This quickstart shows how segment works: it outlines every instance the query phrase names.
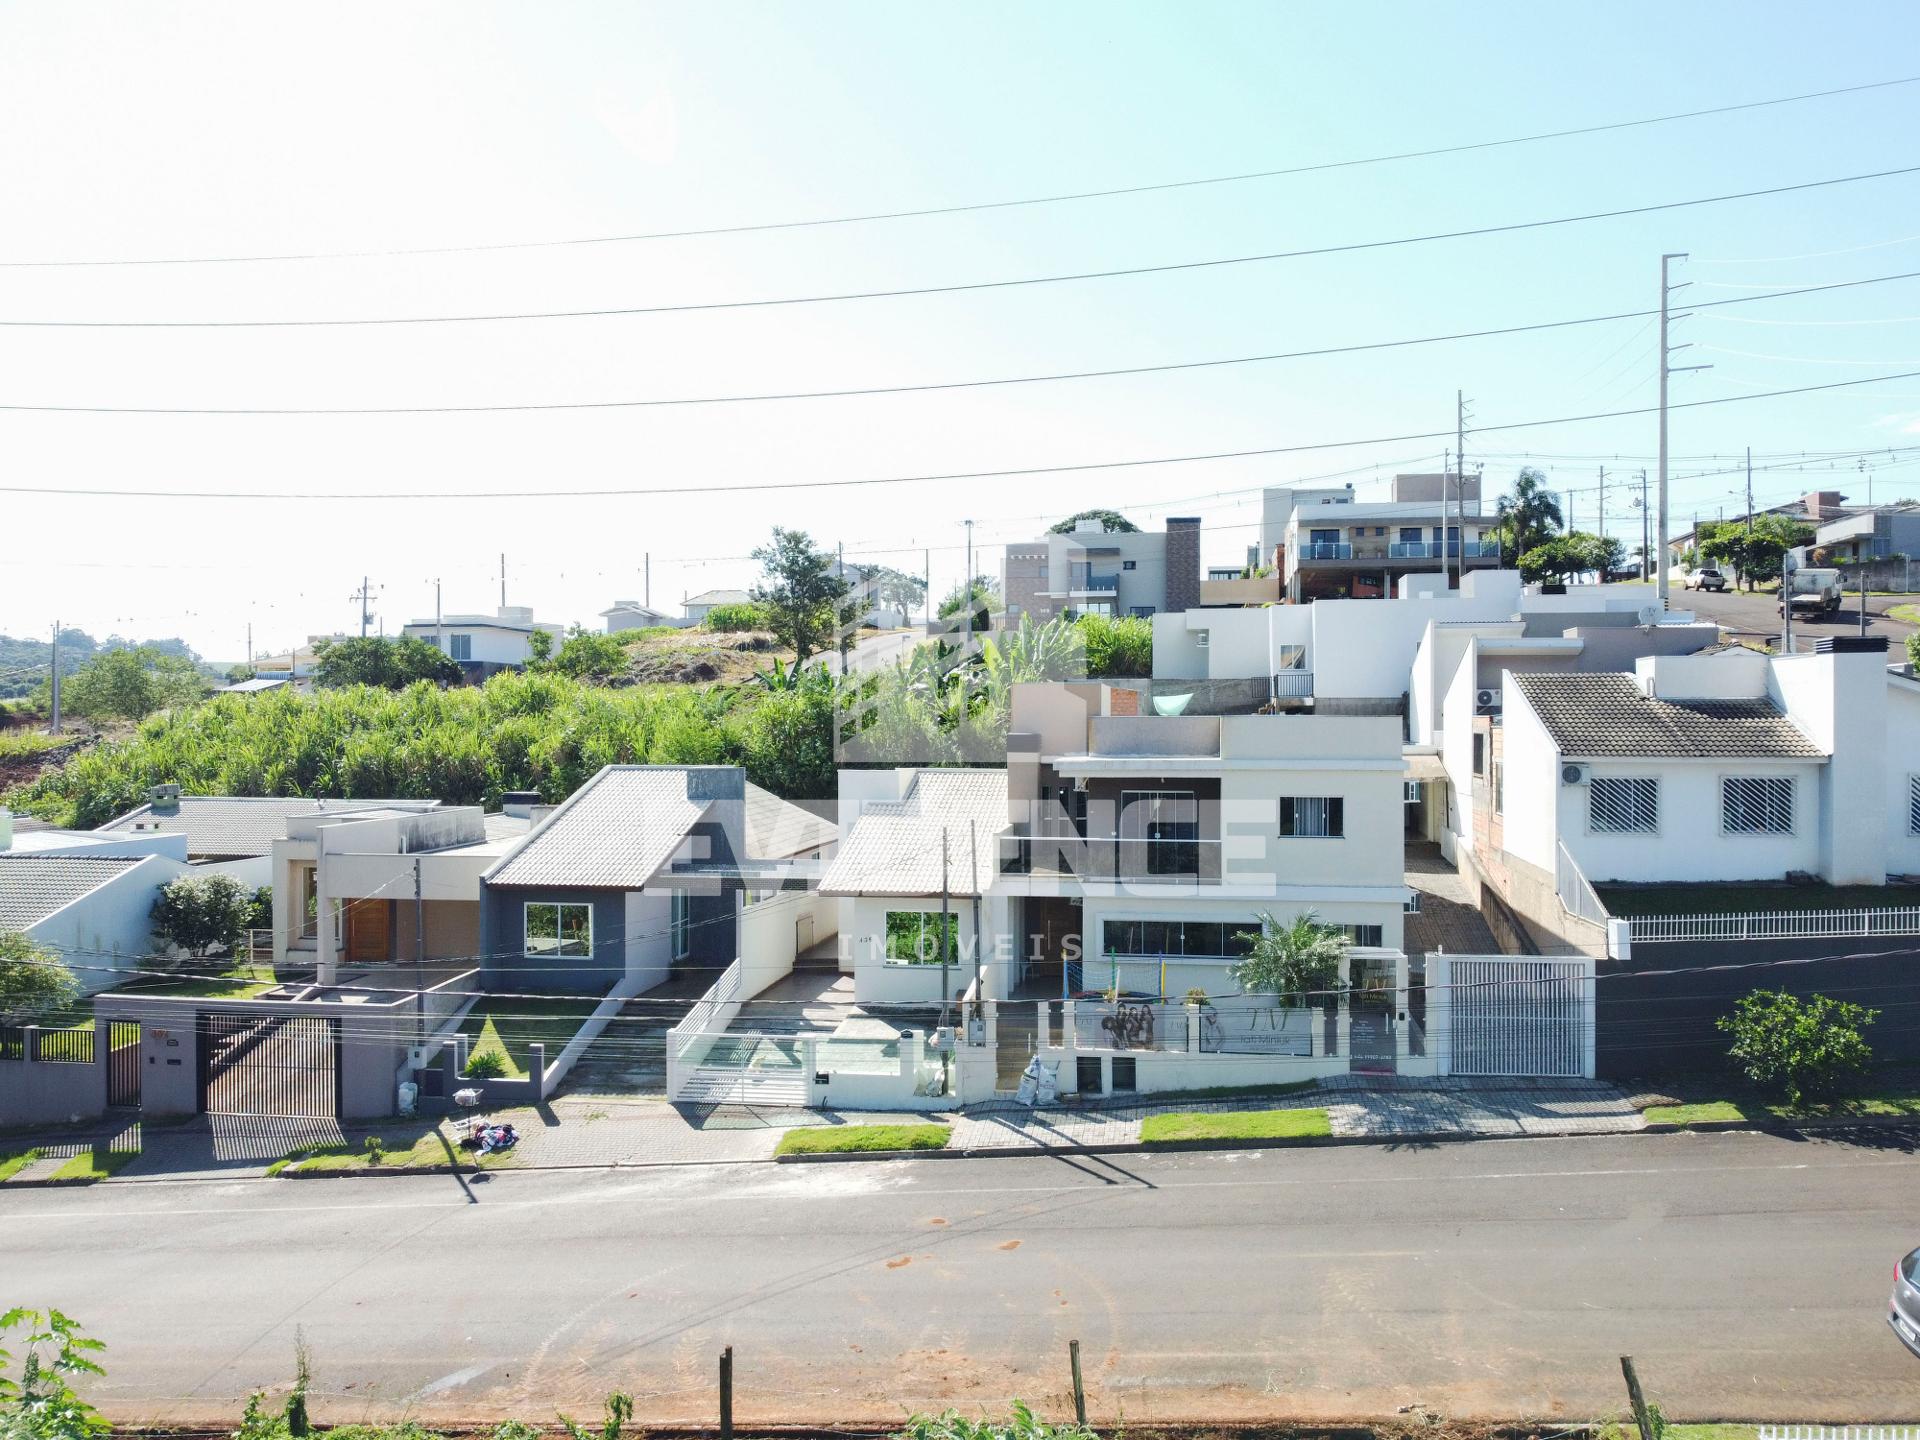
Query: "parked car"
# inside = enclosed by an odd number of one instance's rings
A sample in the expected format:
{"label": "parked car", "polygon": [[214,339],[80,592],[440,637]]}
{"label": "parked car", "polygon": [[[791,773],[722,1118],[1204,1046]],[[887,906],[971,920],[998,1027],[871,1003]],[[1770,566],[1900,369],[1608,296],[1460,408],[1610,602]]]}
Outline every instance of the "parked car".
{"label": "parked car", "polygon": [[1723,592],[1728,589],[1728,582],[1724,573],[1716,568],[1706,567],[1694,571],[1688,575],[1685,584],[1685,589]]}
{"label": "parked car", "polygon": [[1920,1249],[1906,1255],[1897,1265],[1890,1304],[1889,1323],[1896,1335],[1911,1352],[1920,1358]]}

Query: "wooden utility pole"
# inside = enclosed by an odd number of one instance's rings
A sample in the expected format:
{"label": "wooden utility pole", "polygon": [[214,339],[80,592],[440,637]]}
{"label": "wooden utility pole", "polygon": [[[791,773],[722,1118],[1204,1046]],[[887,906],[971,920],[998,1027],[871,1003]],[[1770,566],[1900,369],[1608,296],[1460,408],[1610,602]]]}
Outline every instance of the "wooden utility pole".
{"label": "wooden utility pole", "polygon": [[1651,1419],[1631,1356],[1623,1355],[1619,1359],[1627,1387],[1631,1406],[1641,1440],[1656,1440]]}
{"label": "wooden utility pole", "polygon": [[719,1421],[721,1440],[733,1440],[732,1386],[733,1378],[733,1352],[730,1345],[722,1350],[719,1362]]}
{"label": "wooden utility pole", "polygon": [[1076,1420],[1083,1429],[1086,1425],[1086,1406],[1083,1382],[1079,1339],[1070,1340],[1070,1361]]}

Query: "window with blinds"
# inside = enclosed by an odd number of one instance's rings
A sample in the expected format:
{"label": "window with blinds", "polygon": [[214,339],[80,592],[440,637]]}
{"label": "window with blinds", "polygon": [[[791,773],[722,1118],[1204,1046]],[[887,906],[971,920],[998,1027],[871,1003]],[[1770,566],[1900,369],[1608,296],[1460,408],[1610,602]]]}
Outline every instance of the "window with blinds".
{"label": "window with blinds", "polygon": [[1657,779],[1650,777],[1596,777],[1589,782],[1589,831],[1599,833],[1656,833],[1659,825],[1659,787]]}
{"label": "window with blinds", "polygon": [[1909,776],[1909,804],[1908,829],[1910,834],[1920,835],[1920,773]]}
{"label": "window with blinds", "polygon": [[1793,807],[1794,789],[1792,776],[1729,776],[1722,779],[1722,829],[1727,834],[1792,834],[1794,827]]}
{"label": "window with blinds", "polygon": [[1279,835],[1283,838],[1341,838],[1344,833],[1344,797],[1330,797],[1281,797]]}

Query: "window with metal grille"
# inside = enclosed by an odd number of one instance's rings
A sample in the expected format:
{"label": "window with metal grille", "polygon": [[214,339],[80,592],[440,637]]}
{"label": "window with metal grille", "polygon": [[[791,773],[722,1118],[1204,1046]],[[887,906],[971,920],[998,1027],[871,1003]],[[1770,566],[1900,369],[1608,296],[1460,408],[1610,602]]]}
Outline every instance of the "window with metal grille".
{"label": "window with metal grille", "polygon": [[1589,829],[1594,832],[1611,833],[1656,833],[1659,821],[1659,788],[1657,779],[1650,777],[1596,777],[1589,782]]}
{"label": "window with metal grille", "polygon": [[1909,808],[1908,825],[1910,834],[1920,835],[1920,774],[1909,776]]}
{"label": "window with metal grille", "polygon": [[1730,776],[1722,779],[1722,829],[1727,834],[1791,834],[1794,828],[1793,809],[1794,789],[1792,776]]}
{"label": "window with metal grille", "polygon": [[1279,836],[1286,838],[1341,838],[1344,834],[1344,797],[1281,797]]}

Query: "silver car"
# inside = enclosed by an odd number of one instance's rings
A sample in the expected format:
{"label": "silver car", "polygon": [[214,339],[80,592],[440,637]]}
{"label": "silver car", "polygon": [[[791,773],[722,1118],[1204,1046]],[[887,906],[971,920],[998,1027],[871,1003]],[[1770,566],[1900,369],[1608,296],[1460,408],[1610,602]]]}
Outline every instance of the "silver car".
{"label": "silver car", "polygon": [[1920,1249],[1907,1254],[1898,1264],[1890,1303],[1889,1324],[1903,1344],[1916,1356],[1920,1356]]}

